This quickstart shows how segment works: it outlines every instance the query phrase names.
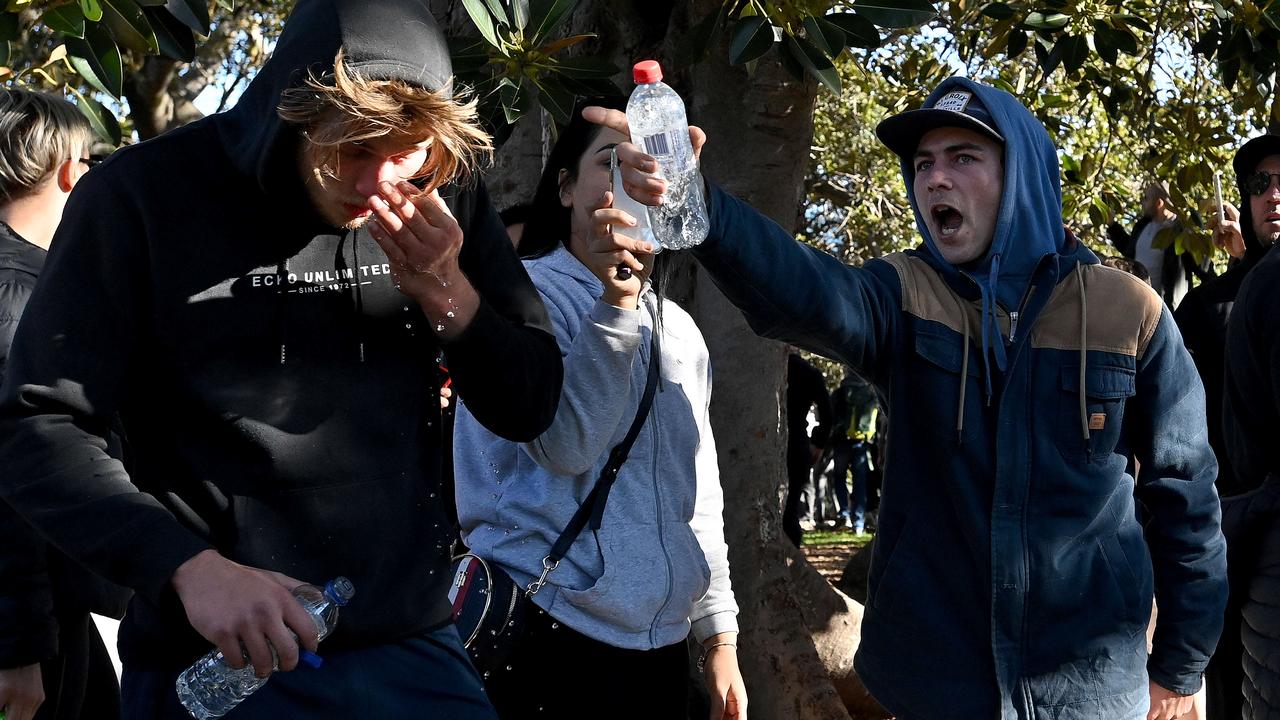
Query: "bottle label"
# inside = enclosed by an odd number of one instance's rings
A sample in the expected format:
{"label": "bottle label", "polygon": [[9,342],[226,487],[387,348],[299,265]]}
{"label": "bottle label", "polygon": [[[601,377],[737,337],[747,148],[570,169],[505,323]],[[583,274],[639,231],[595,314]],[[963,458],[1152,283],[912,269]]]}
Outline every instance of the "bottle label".
{"label": "bottle label", "polygon": [[676,154],[672,152],[678,144],[669,132],[663,132],[643,137],[641,143],[645,152],[661,161],[667,156],[676,160],[678,172],[684,173],[688,168],[688,159],[682,154]]}

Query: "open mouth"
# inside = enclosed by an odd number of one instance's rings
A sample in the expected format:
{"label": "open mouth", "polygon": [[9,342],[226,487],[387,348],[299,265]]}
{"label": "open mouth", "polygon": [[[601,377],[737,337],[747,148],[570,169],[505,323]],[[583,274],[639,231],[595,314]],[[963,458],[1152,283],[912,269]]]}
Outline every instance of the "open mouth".
{"label": "open mouth", "polygon": [[949,237],[954,235],[959,229],[963,223],[963,214],[950,205],[940,203],[932,206],[930,211],[942,237]]}

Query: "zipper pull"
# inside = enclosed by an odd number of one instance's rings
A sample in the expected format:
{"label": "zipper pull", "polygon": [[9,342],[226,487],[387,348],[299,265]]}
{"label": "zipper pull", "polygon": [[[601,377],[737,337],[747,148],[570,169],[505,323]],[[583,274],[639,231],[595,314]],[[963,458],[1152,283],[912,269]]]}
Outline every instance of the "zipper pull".
{"label": "zipper pull", "polygon": [[1020,312],[1014,311],[1010,313],[1010,329],[1009,344],[1014,344],[1016,337],[1016,333]]}

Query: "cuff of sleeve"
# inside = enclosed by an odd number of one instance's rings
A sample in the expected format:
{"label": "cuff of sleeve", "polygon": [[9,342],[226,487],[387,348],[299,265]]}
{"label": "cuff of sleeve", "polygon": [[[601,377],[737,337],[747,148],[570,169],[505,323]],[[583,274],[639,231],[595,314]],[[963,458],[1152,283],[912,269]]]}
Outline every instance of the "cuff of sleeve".
{"label": "cuff of sleeve", "polygon": [[696,640],[700,643],[715,635],[726,632],[739,632],[737,613],[733,611],[721,611],[692,621],[691,628]]}
{"label": "cuff of sleeve", "polygon": [[1195,672],[1171,674],[1163,671],[1155,665],[1155,654],[1148,663],[1148,674],[1151,681],[1172,692],[1185,696],[1193,695],[1199,691],[1203,684],[1203,672]]}
{"label": "cuff of sleeve", "polygon": [[157,531],[153,535],[158,541],[148,547],[155,548],[146,570],[147,576],[135,589],[153,603],[158,605],[166,601],[166,597],[174,592],[170,583],[173,575],[181,565],[203,551],[216,548],[197,537],[180,525],[174,523],[172,527]]}
{"label": "cuff of sleeve", "polygon": [[640,312],[638,308],[633,310],[621,308],[610,304],[602,299],[599,299],[591,310],[590,317],[593,322],[614,331],[639,335],[640,321]]}
{"label": "cuff of sleeve", "polygon": [[58,625],[56,620],[47,615],[38,620],[32,618],[33,622],[26,624],[21,628],[11,627],[0,629],[0,669],[13,669],[51,660],[58,654]]}

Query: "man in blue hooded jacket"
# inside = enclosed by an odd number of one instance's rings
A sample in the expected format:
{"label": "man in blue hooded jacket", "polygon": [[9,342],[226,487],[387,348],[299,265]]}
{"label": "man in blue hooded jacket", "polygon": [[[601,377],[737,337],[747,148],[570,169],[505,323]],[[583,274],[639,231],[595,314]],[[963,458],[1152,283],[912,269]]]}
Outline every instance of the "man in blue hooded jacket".
{"label": "man in blue hooded jacket", "polygon": [[[1225,553],[1200,381],[1169,313],[1152,289],[1129,275],[1100,265],[1096,256],[1063,229],[1058,159],[1047,130],[1010,94],[959,77],[942,82],[920,109],[889,118],[876,131],[899,158],[924,245],[852,268],[795,241],[791,234],[714,186],[709,187],[710,235],[694,254],[758,333],[849,364],[874,383],[889,403],[888,461],[856,670],[872,694],[898,718],[1172,719],[1188,711],[1220,632],[1226,595]],[[620,146],[626,190],[640,201],[656,205],[665,184],[643,172],[657,166],[636,148]],[[625,213],[597,210],[597,250],[645,251],[645,244],[605,229],[629,224]],[[1155,592],[1160,619],[1149,658],[1145,635]],[[595,120],[626,130],[621,115],[592,110]],[[1130,454],[1142,464],[1136,480],[1125,471]],[[1135,498],[1145,508],[1146,528],[1137,519]]]}

